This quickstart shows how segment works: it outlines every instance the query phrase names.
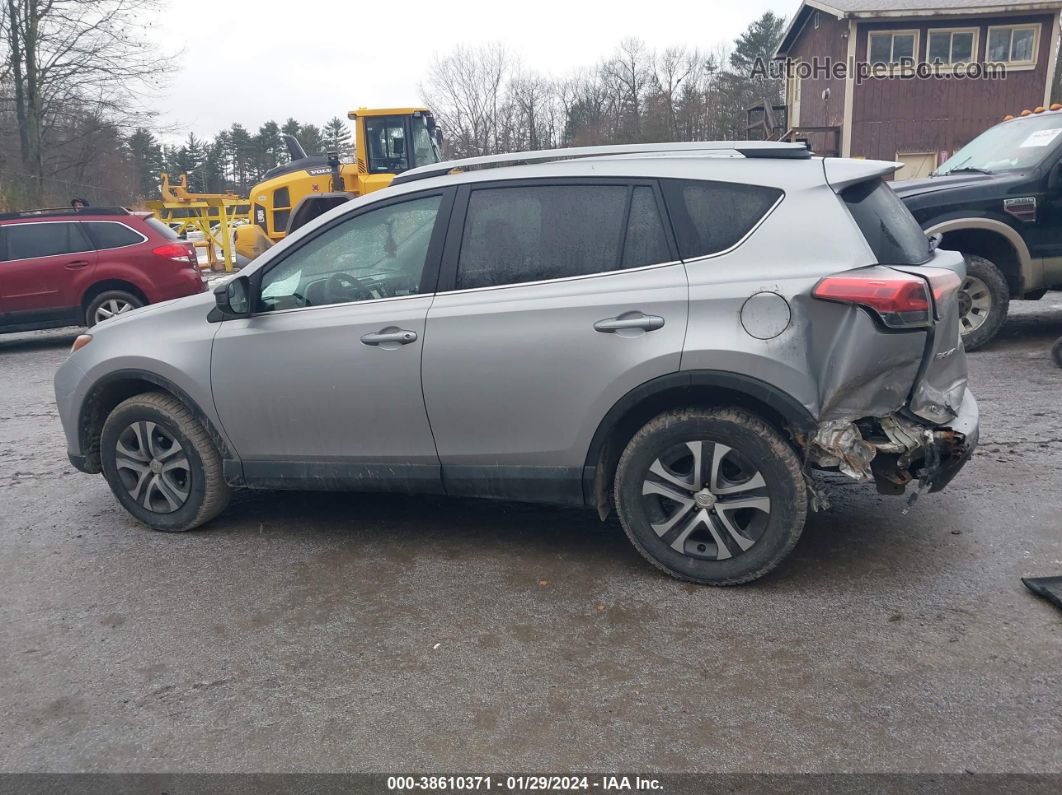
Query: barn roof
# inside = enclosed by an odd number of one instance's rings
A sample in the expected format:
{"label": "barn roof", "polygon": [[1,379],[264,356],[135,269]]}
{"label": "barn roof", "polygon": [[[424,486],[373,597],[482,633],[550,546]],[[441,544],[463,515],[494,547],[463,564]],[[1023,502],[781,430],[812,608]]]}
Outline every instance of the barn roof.
{"label": "barn roof", "polygon": [[1053,11],[1057,13],[1062,7],[1062,0],[804,0],[789,24],[776,52],[776,57],[782,57],[788,53],[808,17],[816,9],[832,15],[839,19],[850,18],[869,19],[899,17],[904,18],[947,15],[978,16],[999,13],[1011,13]]}

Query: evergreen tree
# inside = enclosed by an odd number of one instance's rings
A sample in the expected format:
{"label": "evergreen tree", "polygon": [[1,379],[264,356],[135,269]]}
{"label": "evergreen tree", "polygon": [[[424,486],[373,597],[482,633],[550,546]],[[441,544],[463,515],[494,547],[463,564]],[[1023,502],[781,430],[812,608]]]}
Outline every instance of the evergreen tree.
{"label": "evergreen tree", "polygon": [[291,135],[298,137],[301,131],[301,125],[293,118],[289,117],[281,127],[281,134]]}
{"label": "evergreen tree", "polygon": [[275,121],[267,121],[260,128],[254,139],[253,144],[255,154],[256,172],[260,174],[287,160],[284,156],[286,149],[283,143],[280,129]]}
{"label": "evergreen tree", "polygon": [[[746,99],[753,101],[764,99],[773,104],[781,104],[784,93],[784,81],[763,75],[761,71],[768,67],[785,31],[785,19],[768,10],[734,41],[734,49],[730,56],[730,66],[734,76],[746,82],[742,97],[737,97],[738,103],[747,107]],[[735,107],[733,111],[737,112],[744,109]]]}
{"label": "evergreen tree", "polygon": [[316,125],[308,124],[301,127],[299,137],[300,142],[307,155],[318,155],[324,153],[325,143],[320,129]]}
{"label": "evergreen tree", "polygon": [[234,123],[229,130],[229,153],[232,166],[232,177],[235,189],[244,196],[258,176],[253,169],[253,150],[251,137],[247,130],[240,123]]}
{"label": "evergreen tree", "polygon": [[134,175],[138,198],[157,198],[160,190],[160,174],[165,168],[162,149],[152,133],[144,128],[137,128],[127,141],[127,146]]}
{"label": "evergreen tree", "polygon": [[339,117],[333,117],[323,127],[323,137],[327,152],[337,152],[341,158],[350,158],[353,154],[353,147],[350,128],[345,120]]}

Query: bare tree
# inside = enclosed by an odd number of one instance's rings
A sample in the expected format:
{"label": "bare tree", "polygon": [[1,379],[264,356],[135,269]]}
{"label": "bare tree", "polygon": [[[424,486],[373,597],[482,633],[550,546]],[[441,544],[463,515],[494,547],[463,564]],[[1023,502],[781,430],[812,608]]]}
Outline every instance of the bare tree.
{"label": "bare tree", "polygon": [[86,162],[104,153],[117,132],[151,115],[144,110],[142,99],[158,84],[170,61],[143,37],[149,14],[157,9],[157,0],[4,0],[4,25],[0,42],[0,54],[11,95],[3,97],[19,129],[19,157],[23,174],[36,181],[30,195],[39,200],[45,179],[72,172],[84,173]]}

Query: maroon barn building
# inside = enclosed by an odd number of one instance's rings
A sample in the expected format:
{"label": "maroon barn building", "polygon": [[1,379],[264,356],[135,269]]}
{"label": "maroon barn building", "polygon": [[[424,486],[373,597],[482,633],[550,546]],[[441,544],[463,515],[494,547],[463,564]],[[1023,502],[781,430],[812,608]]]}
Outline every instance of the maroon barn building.
{"label": "maroon barn building", "polygon": [[787,65],[786,106],[765,112],[771,120],[784,119],[785,138],[806,140],[818,153],[904,161],[903,178],[924,176],[957,149],[1007,114],[1049,105],[1058,47],[1061,0],[804,0],[788,26],[775,56]]}

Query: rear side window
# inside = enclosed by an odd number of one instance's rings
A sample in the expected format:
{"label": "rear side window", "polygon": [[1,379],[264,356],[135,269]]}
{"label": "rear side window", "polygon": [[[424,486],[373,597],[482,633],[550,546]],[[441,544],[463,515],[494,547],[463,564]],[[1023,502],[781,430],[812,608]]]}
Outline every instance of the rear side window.
{"label": "rear side window", "polygon": [[885,182],[879,179],[874,179],[851,186],[841,192],[841,196],[872,250],[879,264],[896,265],[919,265],[929,260],[931,254],[927,237],[903,202]]}
{"label": "rear side window", "polygon": [[625,185],[544,185],[473,190],[470,197],[458,265],[456,289],[468,289],[555,279],[612,271],[670,260],[664,229],[652,190],[647,187],[630,188]]}
{"label": "rear side window", "polygon": [[680,256],[687,259],[718,253],[727,250],[742,240],[776,203],[782,195],[782,190],[762,186],[706,181],[678,180],[661,180],[665,199],[674,224]]}
{"label": "rear side window", "polygon": [[7,258],[11,260],[35,258],[95,250],[78,222],[47,222],[45,223],[12,224],[5,227],[7,250]]}
{"label": "rear side window", "polygon": [[144,242],[144,236],[124,224],[115,222],[83,222],[95,242],[98,249],[119,248]]}
{"label": "rear side window", "polygon": [[179,236],[171,227],[154,217],[149,217],[143,220],[152,230],[162,237],[169,240],[177,240]]}

